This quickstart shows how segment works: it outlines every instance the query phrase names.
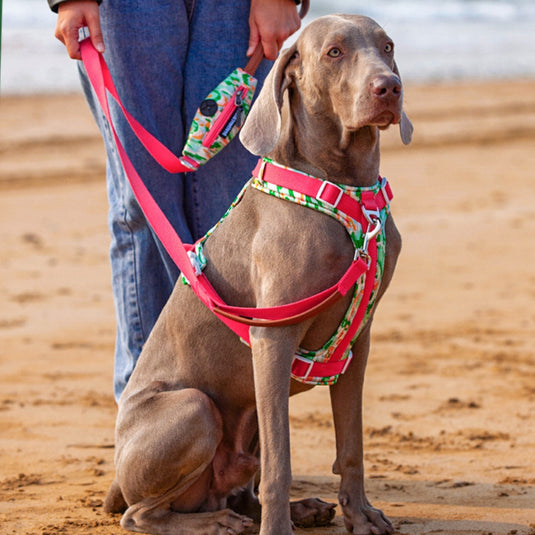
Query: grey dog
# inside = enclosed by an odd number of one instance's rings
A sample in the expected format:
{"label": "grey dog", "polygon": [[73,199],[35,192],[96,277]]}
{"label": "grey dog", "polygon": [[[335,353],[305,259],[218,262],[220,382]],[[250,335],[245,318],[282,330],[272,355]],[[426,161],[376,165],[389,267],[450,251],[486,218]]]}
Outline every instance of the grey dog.
{"label": "grey dog", "polygon": [[[349,304],[349,294],[316,316],[285,327],[251,326],[249,348],[197,299],[189,287],[178,282],[146,344],[134,372],[120,400],[116,428],[116,477],[105,502],[107,511],[125,511],[120,524],[126,529],[146,533],[184,535],[198,534],[223,535],[243,533],[254,521],[261,521],[260,535],[292,535],[292,523],[304,526],[325,525],[333,519],[335,506],[315,498],[289,503],[291,479],[288,398],[311,387],[291,378],[292,361],[297,348],[320,348],[338,326]],[[402,86],[393,55],[393,42],[377,23],[363,16],[333,15],[317,19],[306,27],[294,45],[280,54],[243,128],[241,140],[251,152],[271,158],[278,163],[338,184],[365,187],[375,184],[379,173],[379,130],[398,123],[404,144],[411,141],[412,126],[402,108]],[[343,226],[328,216],[248,188],[242,199],[205,243],[206,276],[226,303],[241,306],[266,307],[292,302],[316,293],[336,283],[354,258],[355,250]],[[347,530],[356,534],[385,534],[394,531],[388,518],[368,502],[364,488],[362,425],[362,390],[370,339],[371,317],[352,347],[354,356],[347,370],[330,389],[336,439],[336,458],[332,470],[342,477],[338,496]],[[390,214],[385,223],[386,248],[383,276],[375,306],[391,280],[402,241]],[[253,489],[261,473],[258,498]]]}

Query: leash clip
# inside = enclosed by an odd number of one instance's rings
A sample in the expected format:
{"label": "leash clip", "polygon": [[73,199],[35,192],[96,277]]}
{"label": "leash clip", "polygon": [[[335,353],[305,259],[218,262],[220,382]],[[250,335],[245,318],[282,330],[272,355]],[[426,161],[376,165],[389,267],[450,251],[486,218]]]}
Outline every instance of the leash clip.
{"label": "leash clip", "polygon": [[368,227],[364,236],[364,242],[362,248],[365,252],[367,252],[369,241],[375,237],[382,229],[382,224],[379,209],[368,209],[362,205],[362,212],[365,218],[369,223]]}
{"label": "leash clip", "polygon": [[356,250],[355,253],[354,260],[360,258],[364,260],[369,267],[371,262],[371,258],[368,251],[370,241],[381,231],[383,225],[380,217],[380,213],[378,209],[368,209],[363,206],[362,209],[362,213],[369,224],[364,236],[362,247]]}
{"label": "leash clip", "polygon": [[380,223],[380,212],[378,208],[370,209],[366,208],[365,206],[361,206],[361,210],[363,215],[367,221],[370,225],[376,225],[379,220]]}

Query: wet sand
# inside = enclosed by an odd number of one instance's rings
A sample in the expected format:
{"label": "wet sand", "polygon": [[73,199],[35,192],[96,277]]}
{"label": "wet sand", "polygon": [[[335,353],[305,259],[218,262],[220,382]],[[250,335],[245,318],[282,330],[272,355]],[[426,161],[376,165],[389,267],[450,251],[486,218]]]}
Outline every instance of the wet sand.
{"label": "wet sand", "polygon": [[[416,128],[413,145],[403,148],[394,129],[384,134],[382,172],[390,179],[395,195],[393,214],[405,240],[397,272],[376,316],[366,382],[364,408],[366,485],[369,499],[388,514],[400,534],[535,535],[535,191],[535,79],[498,82],[406,87],[406,109]],[[110,282],[103,148],[86,106],[79,95],[3,97],[0,103],[0,383],[0,534],[120,534],[119,517],[103,513],[102,502],[113,475],[113,430],[116,408],[112,396],[112,359],[115,327]],[[319,387],[291,401],[294,497],[318,496],[336,502],[338,478],[330,472],[335,453],[328,389]],[[326,535],[346,533],[339,511],[332,526],[305,532]]]}

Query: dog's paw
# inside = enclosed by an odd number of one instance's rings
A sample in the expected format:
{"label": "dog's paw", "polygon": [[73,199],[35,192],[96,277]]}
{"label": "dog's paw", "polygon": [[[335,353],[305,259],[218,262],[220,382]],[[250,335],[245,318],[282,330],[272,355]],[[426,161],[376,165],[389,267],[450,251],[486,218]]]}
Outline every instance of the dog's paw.
{"label": "dog's paw", "polygon": [[229,509],[227,509],[219,512],[220,516],[217,522],[217,526],[221,531],[214,530],[213,533],[229,535],[236,535],[248,532],[246,531],[253,526],[253,520],[246,516],[236,513]]}
{"label": "dog's paw", "polygon": [[344,522],[348,532],[357,535],[389,535],[394,533],[394,529],[390,521],[381,510],[375,508],[368,504],[361,508],[358,513],[350,516],[345,510],[344,513]]}
{"label": "dog's paw", "polygon": [[322,526],[328,525],[331,522],[335,515],[336,504],[328,503],[318,498],[310,498],[290,503],[292,521],[295,526],[304,528]]}

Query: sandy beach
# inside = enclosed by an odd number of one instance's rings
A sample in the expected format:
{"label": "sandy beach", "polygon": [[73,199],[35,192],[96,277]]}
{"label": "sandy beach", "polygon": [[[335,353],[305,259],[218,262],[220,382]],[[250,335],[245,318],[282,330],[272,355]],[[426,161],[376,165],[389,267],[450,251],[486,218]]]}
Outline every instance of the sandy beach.
{"label": "sandy beach", "polygon": [[[535,79],[510,81],[406,86],[405,109],[416,127],[413,145],[403,147],[395,130],[384,133],[381,169],[394,189],[393,213],[405,241],[396,274],[376,316],[365,388],[365,463],[368,498],[391,518],[399,534],[535,535],[535,104]],[[102,512],[103,499],[113,476],[113,432],[116,408],[112,395],[112,360],[115,330],[110,281],[103,146],[81,95],[2,97],[0,104],[0,375],[0,535],[88,535],[124,534],[117,517]],[[333,475],[334,438],[327,387],[320,387],[291,401],[293,498],[313,496],[336,502],[338,477]],[[296,530],[296,534],[339,535],[346,533],[339,510],[332,525],[321,529]]]}

